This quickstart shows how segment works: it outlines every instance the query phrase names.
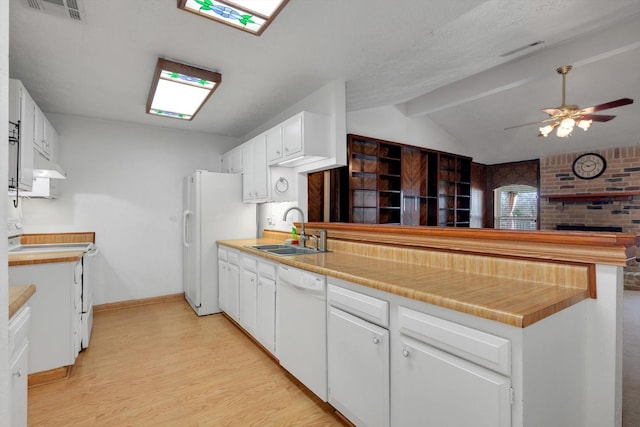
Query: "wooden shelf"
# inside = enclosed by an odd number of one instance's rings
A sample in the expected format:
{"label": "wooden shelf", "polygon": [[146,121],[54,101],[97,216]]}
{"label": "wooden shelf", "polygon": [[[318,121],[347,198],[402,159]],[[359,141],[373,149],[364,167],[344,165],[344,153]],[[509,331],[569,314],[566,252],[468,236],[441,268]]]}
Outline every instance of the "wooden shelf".
{"label": "wooden shelf", "polygon": [[633,196],[640,195],[640,192],[612,192],[610,193],[596,193],[574,194],[541,195],[540,197],[548,199],[550,203],[581,202],[600,202],[623,201],[629,201],[633,200]]}

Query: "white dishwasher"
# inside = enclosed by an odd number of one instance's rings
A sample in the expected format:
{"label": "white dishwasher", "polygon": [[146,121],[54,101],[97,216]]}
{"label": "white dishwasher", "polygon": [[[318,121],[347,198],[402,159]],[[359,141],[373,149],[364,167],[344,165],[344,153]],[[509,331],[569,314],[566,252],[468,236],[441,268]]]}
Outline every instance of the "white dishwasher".
{"label": "white dishwasher", "polygon": [[280,264],[278,270],[276,300],[276,355],[281,365],[320,398],[326,403],[327,399],[326,304],[326,277],[288,266]]}

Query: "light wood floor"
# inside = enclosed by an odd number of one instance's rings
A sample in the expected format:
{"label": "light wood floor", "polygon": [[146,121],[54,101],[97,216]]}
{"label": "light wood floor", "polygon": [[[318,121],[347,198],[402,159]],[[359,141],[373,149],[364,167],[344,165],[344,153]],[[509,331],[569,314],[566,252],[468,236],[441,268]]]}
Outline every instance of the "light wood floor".
{"label": "light wood floor", "polygon": [[310,426],[343,426],[330,407],[311,394],[222,315],[214,315],[198,318],[183,300],[96,313],[90,347],[79,355],[68,380],[29,388],[29,426]]}

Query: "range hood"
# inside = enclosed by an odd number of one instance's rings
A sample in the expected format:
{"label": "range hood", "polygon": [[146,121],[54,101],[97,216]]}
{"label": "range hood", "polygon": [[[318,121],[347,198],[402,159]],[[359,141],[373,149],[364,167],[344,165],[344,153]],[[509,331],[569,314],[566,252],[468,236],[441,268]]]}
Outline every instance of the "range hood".
{"label": "range hood", "polygon": [[35,156],[34,157],[34,161],[33,178],[38,178],[66,179],[67,175],[66,173],[59,164],[44,157],[38,153],[34,151]]}

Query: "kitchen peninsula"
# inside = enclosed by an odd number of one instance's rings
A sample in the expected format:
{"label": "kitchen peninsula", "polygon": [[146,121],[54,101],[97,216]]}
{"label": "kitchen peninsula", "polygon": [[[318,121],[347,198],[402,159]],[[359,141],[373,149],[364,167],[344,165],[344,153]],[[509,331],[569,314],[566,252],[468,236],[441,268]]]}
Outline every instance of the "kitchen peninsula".
{"label": "kitchen peninsula", "polygon": [[[391,426],[405,422],[399,414],[411,413],[400,364],[408,354],[406,340],[418,337],[438,348],[438,338],[422,336],[410,328],[423,322],[446,322],[461,331],[458,338],[469,332],[491,336],[504,343],[507,352],[496,357],[496,366],[489,369],[502,375],[508,382],[511,395],[505,426],[578,425],[586,426],[621,425],[622,283],[623,267],[634,263],[638,236],[626,233],[606,233],[519,231],[324,223],[307,223],[306,232],[316,235],[320,228],[328,231],[328,253],[279,257],[252,249],[251,245],[282,242],[287,235],[265,230],[262,239],[217,242],[232,249],[324,275],[347,290],[389,302]],[[446,409],[456,410],[456,401]],[[429,330],[440,330],[430,323]],[[412,355],[418,354],[414,345]]]}

